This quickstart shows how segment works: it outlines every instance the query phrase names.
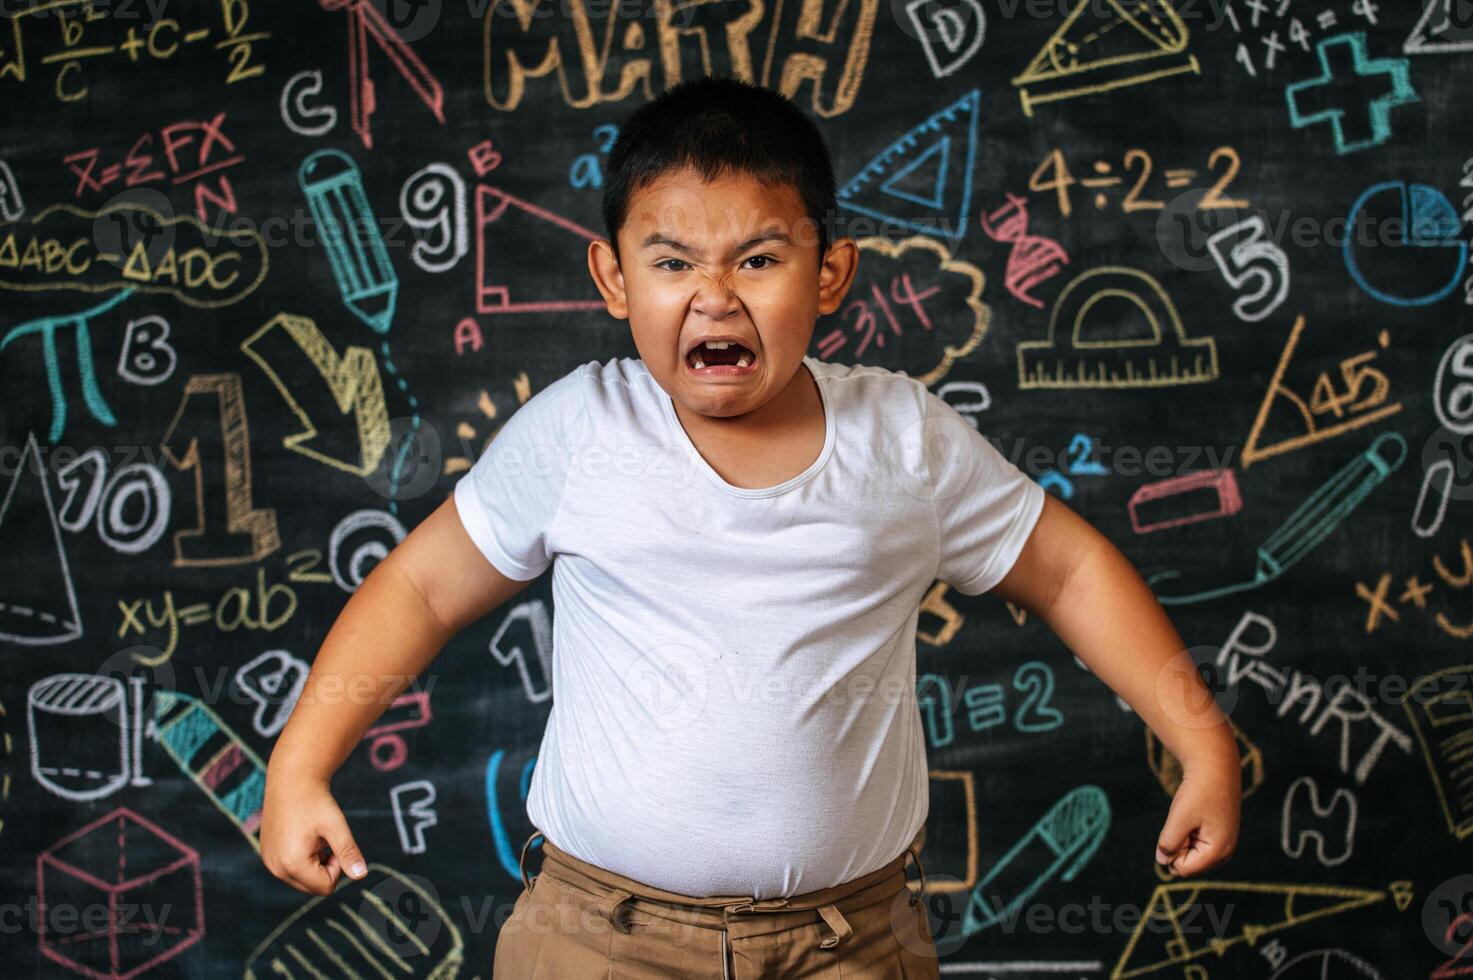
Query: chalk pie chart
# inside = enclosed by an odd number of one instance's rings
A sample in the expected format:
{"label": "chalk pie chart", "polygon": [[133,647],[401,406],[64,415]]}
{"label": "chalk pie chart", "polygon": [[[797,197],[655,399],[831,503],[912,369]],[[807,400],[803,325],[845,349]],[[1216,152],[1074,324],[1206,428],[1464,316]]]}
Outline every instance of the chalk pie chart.
{"label": "chalk pie chart", "polygon": [[1461,235],[1461,220],[1455,208],[1440,190],[1425,184],[1390,181],[1369,187],[1354,203],[1348,217],[1343,248],[1345,263],[1353,279],[1364,291],[1382,302],[1399,306],[1418,306],[1437,302],[1452,292],[1459,282],[1468,260],[1468,242]]}
{"label": "chalk pie chart", "polygon": [[1382,974],[1372,965],[1342,950],[1334,949],[1323,949],[1302,954],[1287,963],[1278,971],[1273,974],[1270,980],[1382,980]]}

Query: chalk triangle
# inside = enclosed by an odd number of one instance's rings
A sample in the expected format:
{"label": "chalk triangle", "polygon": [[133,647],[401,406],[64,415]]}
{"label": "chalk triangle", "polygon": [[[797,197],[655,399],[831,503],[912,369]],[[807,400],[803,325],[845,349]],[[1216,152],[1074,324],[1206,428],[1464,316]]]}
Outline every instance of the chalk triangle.
{"label": "chalk triangle", "polygon": [[1473,27],[1454,25],[1451,19],[1452,0],[1428,0],[1420,19],[1403,44],[1403,54],[1457,53],[1473,51]]}
{"label": "chalk triangle", "polygon": [[51,469],[42,459],[34,433],[29,432],[15,474],[0,506],[0,550],[12,568],[26,567],[25,574],[9,576],[0,597],[0,640],[26,645],[47,645],[67,642],[83,635],[72,578],[47,477]]}
{"label": "chalk triangle", "polygon": [[839,188],[838,205],[879,220],[899,224],[911,230],[958,243],[968,228],[973,165],[975,161],[980,101],[980,90],[974,89],[952,104],[926,118],[884,149]]}
{"label": "chalk triangle", "polygon": [[1200,73],[1200,65],[1186,49],[1190,33],[1169,0],[1135,0],[1127,5],[1119,0],[1073,0],[1074,6],[1024,70],[1014,78],[1025,114],[1031,116],[1036,105],[1148,82],[1184,72]]}
{"label": "chalk triangle", "polygon": [[152,272],[149,266],[148,255],[144,242],[140,239],[135,244],[124,264],[122,271],[124,278],[146,283],[152,282]]}
{"label": "chalk triangle", "polygon": [[[1221,957],[1236,945],[1257,946],[1267,937],[1313,920],[1337,916],[1387,899],[1385,891],[1317,883],[1266,883],[1262,882],[1213,881],[1179,882],[1158,885],[1111,975],[1120,979],[1141,977],[1169,968],[1178,968],[1194,960]],[[1192,928],[1190,924],[1206,909],[1233,909],[1230,929],[1213,931]]]}
{"label": "chalk triangle", "polygon": [[930,148],[887,180],[881,187],[882,192],[934,209],[942,208],[946,183],[948,155],[951,142],[950,137],[943,137]]}
{"label": "chalk triangle", "polygon": [[600,237],[597,233],[561,215],[494,186],[479,185],[476,192],[475,243],[477,312],[489,314],[521,312],[540,313],[606,309],[606,304],[584,276],[570,286],[547,274],[552,255],[582,262],[588,243]]}

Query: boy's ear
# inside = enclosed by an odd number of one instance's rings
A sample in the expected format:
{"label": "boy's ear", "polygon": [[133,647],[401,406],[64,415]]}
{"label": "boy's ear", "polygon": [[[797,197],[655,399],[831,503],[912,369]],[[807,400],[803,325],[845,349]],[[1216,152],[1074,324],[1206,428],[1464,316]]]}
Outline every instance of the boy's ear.
{"label": "boy's ear", "polygon": [[627,319],[628,311],[624,279],[619,264],[614,255],[611,243],[606,239],[597,239],[589,243],[587,256],[589,272],[604,299],[609,313],[617,319]]}
{"label": "boy's ear", "polygon": [[831,243],[820,270],[818,313],[831,314],[839,308],[856,275],[859,258],[858,245],[852,237],[845,236]]}

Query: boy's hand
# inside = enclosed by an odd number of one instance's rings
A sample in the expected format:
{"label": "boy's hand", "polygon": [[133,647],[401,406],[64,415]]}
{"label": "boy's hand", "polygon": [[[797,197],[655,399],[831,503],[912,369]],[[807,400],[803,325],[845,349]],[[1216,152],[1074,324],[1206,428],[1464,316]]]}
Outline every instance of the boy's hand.
{"label": "boy's hand", "polygon": [[1200,874],[1234,854],[1239,833],[1241,801],[1241,767],[1224,764],[1185,764],[1182,781],[1173,798],[1164,827],[1158,838],[1156,861],[1167,866],[1171,874],[1183,877]]}
{"label": "boy's hand", "polygon": [[[366,865],[330,788],[330,779],[408,679],[419,675],[453,634],[525,589],[532,581],[507,578],[486,559],[462,524],[453,494],[372,569],[351,596],[326,638],[268,763],[259,838],[261,859],[271,874],[304,893],[330,896],[344,873],[357,880],[366,876]],[[370,698],[358,696],[358,678],[379,678]]]}
{"label": "boy's hand", "polygon": [[[282,774],[273,779],[268,767],[267,786],[264,793],[262,821],[260,832],[260,851],[263,862],[273,875],[303,892],[322,896],[331,895],[345,870],[353,878],[362,878],[366,873],[366,864],[349,830],[345,817],[325,783],[309,778],[296,778]],[[330,848],[331,854],[324,859],[324,852]]]}

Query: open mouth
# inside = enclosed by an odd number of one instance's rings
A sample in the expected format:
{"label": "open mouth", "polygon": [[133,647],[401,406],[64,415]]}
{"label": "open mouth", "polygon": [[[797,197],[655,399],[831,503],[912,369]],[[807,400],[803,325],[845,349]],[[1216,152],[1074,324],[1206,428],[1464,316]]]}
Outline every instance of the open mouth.
{"label": "open mouth", "polygon": [[742,374],[752,370],[757,357],[750,349],[735,341],[707,341],[694,347],[686,356],[686,362],[691,369],[700,374]]}

